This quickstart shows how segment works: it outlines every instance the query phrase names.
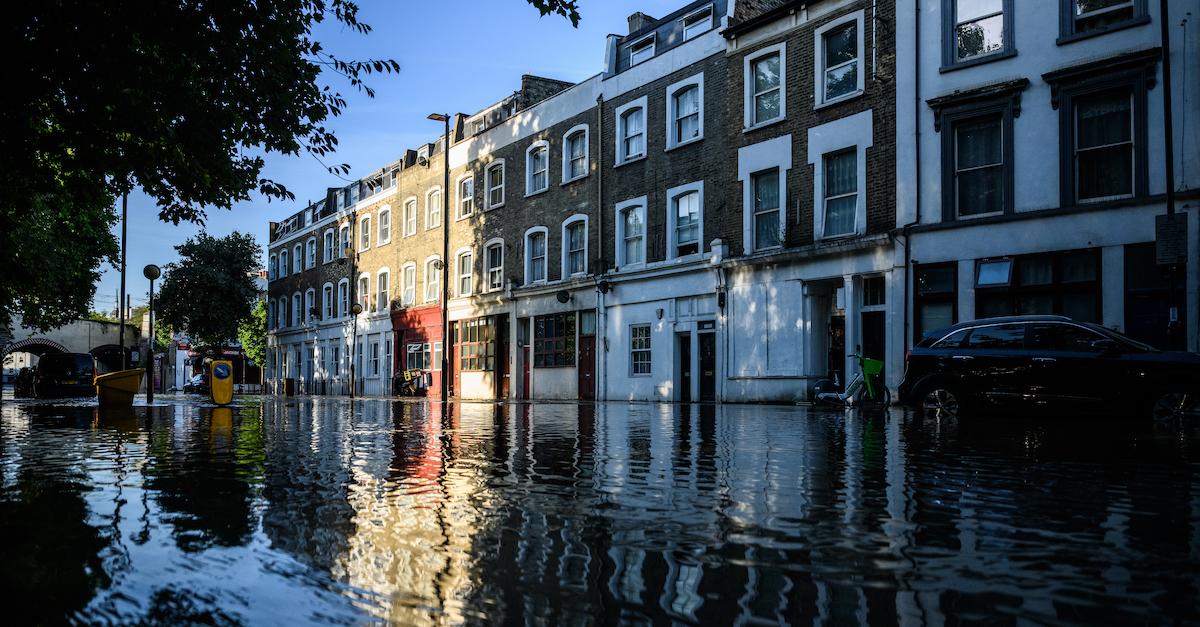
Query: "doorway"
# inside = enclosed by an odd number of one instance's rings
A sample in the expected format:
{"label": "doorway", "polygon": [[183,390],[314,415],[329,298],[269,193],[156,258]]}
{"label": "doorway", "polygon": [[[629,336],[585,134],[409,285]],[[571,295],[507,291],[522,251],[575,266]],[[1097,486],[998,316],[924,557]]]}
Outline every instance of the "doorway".
{"label": "doorway", "polygon": [[[1125,332],[1132,338],[1163,350],[1184,350],[1186,343],[1186,331],[1178,332],[1186,320],[1186,298],[1179,298],[1178,322],[1173,327],[1169,318],[1171,288],[1167,266],[1157,266],[1155,243],[1125,245],[1124,257],[1125,261],[1124,275],[1125,293]],[[1176,276],[1176,289],[1183,291],[1183,282]],[[1186,276],[1186,271],[1176,273]]]}
{"label": "doorway", "polygon": [[845,315],[840,312],[831,316],[829,321],[828,334],[827,373],[830,379],[835,380],[842,385],[846,384],[844,375],[846,358],[845,333]]}
{"label": "doorway", "polygon": [[701,402],[716,402],[716,333],[702,333],[698,336],[699,344],[699,370],[700,374],[699,385],[699,396]]}
{"label": "doorway", "polygon": [[884,361],[886,353],[886,314],[882,311],[865,311],[861,313],[862,327],[861,335],[862,339],[861,346],[863,357]]}
{"label": "doorway", "polygon": [[577,369],[577,379],[578,399],[583,400],[595,400],[596,383],[595,379],[596,367],[595,347],[596,343],[596,312],[592,310],[580,311],[578,318],[579,322],[578,356]]}
{"label": "doorway", "polygon": [[500,314],[495,317],[494,321],[495,333],[495,361],[495,399],[508,399],[510,393],[509,354],[509,333],[508,314]]}
{"label": "doorway", "polygon": [[684,403],[688,403],[692,401],[692,368],[691,333],[682,333],[676,336],[678,349],[679,379],[678,383],[679,387],[678,401]]}
{"label": "doorway", "polygon": [[521,357],[522,385],[520,391],[520,398],[524,400],[531,398],[530,390],[531,382],[531,362],[529,318],[522,318],[518,320],[518,344],[521,349]]}

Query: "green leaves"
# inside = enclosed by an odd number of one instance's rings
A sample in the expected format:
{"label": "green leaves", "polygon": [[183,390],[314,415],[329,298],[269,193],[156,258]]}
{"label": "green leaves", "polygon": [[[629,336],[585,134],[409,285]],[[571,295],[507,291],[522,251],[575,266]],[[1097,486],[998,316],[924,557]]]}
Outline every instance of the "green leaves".
{"label": "green leaves", "polygon": [[261,368],[266,362],[267,312],[267,305],[265,300],[257,300],[254,305],[248,317],[241,322],[238,329],[238,340],[246,356],[252,360]]}
{"label": "green leaves", "polygon": [[156,299],[158,316],[163,325],[187,334],[199,345],[212,348],[224,347],[238,337],[241,324],[251,313],[259,292],[252,274],[257,269],[262,250],[251,235],[235,232],[219,239],[203,233],[176,247],[181,260],[167,266],[160,294]]}

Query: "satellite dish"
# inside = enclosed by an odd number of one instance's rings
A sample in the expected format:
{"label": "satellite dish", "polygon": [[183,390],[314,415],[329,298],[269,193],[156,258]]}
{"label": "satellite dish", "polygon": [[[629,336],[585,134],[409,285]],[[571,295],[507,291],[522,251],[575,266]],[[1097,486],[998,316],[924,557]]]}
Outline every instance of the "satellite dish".
{"label": "satellite dish", "polygon": [[560,303],[565,304],[571,301],[572,297],[568,291],[564,290],[561,290],[556,293],[556,298]]}

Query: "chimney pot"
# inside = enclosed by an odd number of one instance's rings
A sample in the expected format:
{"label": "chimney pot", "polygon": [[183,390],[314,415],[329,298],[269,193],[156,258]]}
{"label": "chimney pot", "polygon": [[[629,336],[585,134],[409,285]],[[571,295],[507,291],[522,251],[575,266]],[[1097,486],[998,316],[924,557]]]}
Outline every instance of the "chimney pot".
{"label": "chimney pot", "polygon": [[628,17],[628,34],[634,33],[651,24],[655,21],[655,18],[641,12],[636,12]]}

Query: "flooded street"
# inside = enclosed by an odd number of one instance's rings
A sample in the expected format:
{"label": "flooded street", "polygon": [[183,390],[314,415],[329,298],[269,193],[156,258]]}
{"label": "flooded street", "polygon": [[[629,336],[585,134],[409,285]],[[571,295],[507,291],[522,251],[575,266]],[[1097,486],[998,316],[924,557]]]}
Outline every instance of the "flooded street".
{"label": "flooded street", "polygon": [[938,421],[898,411],[874,415],[773,406],[692,406],[637,404],[454,404],[444,419],[437,405],[376,400],[243,398],[229,411],[167,397],[155,407],[136,406],[131,414],[100,417],[94,407],[5,402],[0,410],[0,577],[11,621],[27,622],[398,623],[479,623],[582,624],[592,622],[776,623],[853,622],[928,624],[986,619],[1064,623],[1198,621],[1200,613],[1200,425],[1070,419]]}

